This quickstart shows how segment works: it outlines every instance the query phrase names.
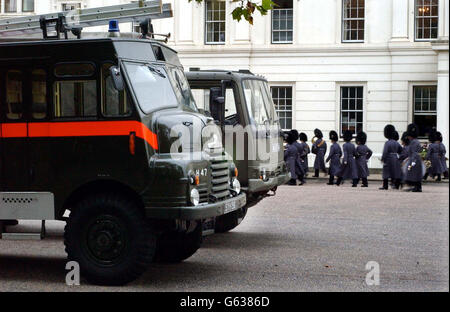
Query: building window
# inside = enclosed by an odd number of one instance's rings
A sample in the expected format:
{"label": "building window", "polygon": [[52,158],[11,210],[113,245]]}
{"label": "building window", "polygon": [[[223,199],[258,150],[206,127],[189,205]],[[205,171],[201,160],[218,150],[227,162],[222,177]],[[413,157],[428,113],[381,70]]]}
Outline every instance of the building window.
{"label": "building window", "polygon": [[340,130],[342,135],[344,131],[348,130],[352,131],[355,135],[359,132],[363,130],[363,102],[364,98],[363,93],[363,86],[346,86],[341,88],[340,103],[341,108],[340,119]]}
{"label": "building window", "polygon": [[206,37],[205,39],[207,44],[221,44],[225,43],[225,1],[206,1],[206,16],[205,20],[206,22],[205,26],[206,30]]}
{"label": "building window", "polygon": [[364,32],[365,0],[343,0],[342,26],[342,42],[364,42]]}
{"label": "building window", "polygon": [[22,12],[34,12],[34,0],[22,0]]}
{"label": "building window", "polygon": [[283,129],[292,129],[292,119],[293,115],[292,110],[292,87],[279,87],[273,86],[275,87],[271,87],[271,91],[273,100],[278,117],[279,115],[280,127]]}
{"label": "building window", "polygon": [[293,7],[292,0],[288,1],[284,0],[285,1],[277,1],[276,9],[273,9],[272,14],[272,43],[292,43],[293,39]]}
{"label": "building window", "polygon": [[424,40],[437,39],[438,35],[438,0],[415,0],[415,36],[416,40]]}
{"label": "building window", "polygon": [[413,93],[414,91],[413,97],[414,109],[413,122],[417,124],[419,129],[419,137],[427,137],[431,129],[437,125],[436,101],[437,93],[437,86],[413,86]]}
{"label": "building window", "polygon": [[5,0],[5,13],[12,13],[17,12],[17,0]]}
{"label": "building window", "polygon": [[81,3],[62,3],[61,5],[62,11],[69,11],[77,9],[80,9],[81,7]]}

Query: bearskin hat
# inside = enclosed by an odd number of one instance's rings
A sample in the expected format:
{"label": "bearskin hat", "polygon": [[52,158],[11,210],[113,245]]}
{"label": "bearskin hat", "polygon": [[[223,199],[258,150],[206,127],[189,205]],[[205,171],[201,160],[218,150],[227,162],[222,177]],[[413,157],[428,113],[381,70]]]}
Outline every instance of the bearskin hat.
{"label": "bearskin hat", "polygon": [[299,139],[302,141],[307,142],[308,138],[306,134],[302,132],[302,133],[299,134]]}
{"label": "bearskin hat", "polygon": [[419,129],[417,125],[413,123],[412,123],[408,125],[407,130],[408,136],[412,137],[413,138],[417,138],[419,134]]}
{"label": "bearskin hat", "polygon": [[392,139],[396,141],[400,140],[399,139],[399,133],[396,131],[394,131],[393,134]]}
{"label": "bearskin hat", "polygon": [[322,134],[321,130],[316,128],[314,131],[314,135],[318,138],[321,139],[323,138],[323,134]]}
{"label": "bearskin hat", "polygon": [[406,145],[410,144],[409,143],[408,134],[407,132],[403,132],[401,139],[402,142]]}
{"label": "bearskin hat", "polygon": [[338,135],[336,131],[333,130],[329,132],[329,139],[332,141],[338,141]]}
{"label": "bearskin hat", "polygon": [[344,141],[346,142],[350,142],[352,140],[353,136],[353,132],[349,130],[345,130],[343,134]]}
{"label": "bearskin hat", "polygon": [[395,127],[393,125],[389,124],[385,126],[384,131],[384,135],[386,139],[391,139],[393,138],[393,134],[395,130]]}
{"label": "bearskin hat", "polygon": [[359,132],[356,137],[356,142],[360,144],[366,144],[367,138],[367,136],[365,132]]}
{"label": "bearskin hat", "polygon": [[436,141],[442,142],[443,138],[441,132],[436,132]]}
{"label": "bearskin hat", "polygon": [[296,129],[292,129],[290,132],[291,136],[292,134],[292,138],[294,141],[298,140],[299,136],[299,134],[297,130]]}
{"label": "bearskin hat", "polygon": [[290,132],[287,132],[286,142],[289,144],[293,144],[296,140],[295,135],[291,132],[293,131],[288,131]]}

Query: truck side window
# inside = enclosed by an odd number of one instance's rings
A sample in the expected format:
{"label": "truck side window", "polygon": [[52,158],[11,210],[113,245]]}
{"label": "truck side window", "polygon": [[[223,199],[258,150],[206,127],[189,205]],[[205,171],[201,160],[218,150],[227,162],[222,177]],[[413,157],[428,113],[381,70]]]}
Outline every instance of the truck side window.
{"label": "truck side window", "polygon": [[55,106],[55,117],[90,117],[97,116],[97,84],[96,80],[79,80],[69,81],[57,81],[54,86]]}
{"label": "truck side window", "polygon": [[229,88],[226,89],[225,102],[225,118],[230,117],[237,114],[235,100],[233,89]]}
{"label": "truck side window", "polygon": [[32,71],[32,115],[33,119],[42,119],[46,118],[47,114],[47,88],[46,71],[42,69],[36,69]]}
{"label": "truck side window", "polygon": [[6,103],[6,118],[13,120],[21,119],[23,114],[23,72],[19,70],[9,70],[6,74],[6,88],[7,92]]}
{"label": "truck side window", "polygon": [[113,117],[124,116],[129,115],[131,110],[129,106],[128,102],[126,98],[126,91],[118,91],[114,88],[110,74],[109,69],[113,64],[104,64],[102,67],[102,105],[101,107],[102,115],[108,117]]}

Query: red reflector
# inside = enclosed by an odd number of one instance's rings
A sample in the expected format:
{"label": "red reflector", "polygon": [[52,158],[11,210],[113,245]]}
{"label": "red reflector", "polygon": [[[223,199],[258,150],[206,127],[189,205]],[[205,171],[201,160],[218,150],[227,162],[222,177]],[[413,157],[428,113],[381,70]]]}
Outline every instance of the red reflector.
{"label": "red reflector", "polygon": [[129,138],[129,150],[131,155],[135,155],[135,139],[136,135],[135,132],[131,132]]}

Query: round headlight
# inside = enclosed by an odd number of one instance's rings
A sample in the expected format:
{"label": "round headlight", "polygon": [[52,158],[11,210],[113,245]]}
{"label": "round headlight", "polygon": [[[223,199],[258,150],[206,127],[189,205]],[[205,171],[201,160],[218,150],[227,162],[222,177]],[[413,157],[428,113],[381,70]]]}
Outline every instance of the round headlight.
{"label": "round headlight", "polygon": [[191,202],[194,206],[198,205],[200,200],[200,196],[198,190],[194,188],[194,189],[191,190],[190,194],[190,198]]}
{"label": "round headlight", "polygon": [[241,186],[239,180],[235,178],[234,180],[233,178],[232,185],[231,184],[233,191],[237,193],[238,194],[239,194],[241,190]]}

